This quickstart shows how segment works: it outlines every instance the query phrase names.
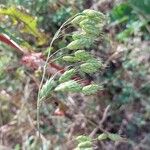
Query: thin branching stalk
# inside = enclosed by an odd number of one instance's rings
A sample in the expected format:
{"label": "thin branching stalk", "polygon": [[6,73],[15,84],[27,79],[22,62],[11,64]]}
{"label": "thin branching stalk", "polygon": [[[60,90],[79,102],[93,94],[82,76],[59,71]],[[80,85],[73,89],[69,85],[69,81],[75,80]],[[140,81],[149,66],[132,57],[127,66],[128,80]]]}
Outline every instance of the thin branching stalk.
{"label": "thin branching stalk", "polygon": [[51,53],[51,49],[54,42],[59,36],[60,32],[61,32],[62,28],[70,24],[70,21],[76,17],[76,16],[81,15],[79,14],[81,13],[77,14],[70,18],[65,22],[64,22],[55,34],[49,46],[48,54],[46,60],[45,64],[43,68],[43,72],[41,81],[39,87],[37,101],[37,128],[39,136],[39,139],[41,139],[40,134],[40,122],[39,124],[40,118],[40,107],[42,99],[41,101],[40,96],[39,94],[43,84],[46,72],[46,68],[50,58]]}

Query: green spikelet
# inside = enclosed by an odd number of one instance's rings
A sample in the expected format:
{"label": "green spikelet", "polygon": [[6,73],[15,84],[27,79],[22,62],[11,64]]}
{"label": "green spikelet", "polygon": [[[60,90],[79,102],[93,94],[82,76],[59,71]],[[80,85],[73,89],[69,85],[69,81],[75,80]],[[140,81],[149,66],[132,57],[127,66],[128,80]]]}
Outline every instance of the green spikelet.
{"label": "green spikelet", "polygon": [[91,84],[89,85],[88,85],[82,88],[82,93],[86,95],[88,95],[95,94],[98,90],[102,89],[102,87],[96,84]]}
{"label": "green spikelet", "polygon": [[86,33],[98,36],[101,32],[99,27],[96,27],[89,24],[85,25],[81,28],[86,32]]}
{"label": "green spikelet", "polygon": [[95,66],[91,63],[85,63],[81,65],[80,64],[80,69],[82,72],[89,73],[93,73],[97,71],[98,69],[94,67]]}
{"label": "green spikelet", "polygon": [[56,85],[55,81],[51,78],[52,79],[47,80],[45,84],[43,85],[41,90],[40,91],[39,95],[40,99],[49,95],[50,93],[50,91],[51,93],[53,89]]}
{"label": "green spikelet", "polygon": [[101,20],[105,19],[105,17],[103,13],[93,10],[89,9],[87,9],[83,11],[83,15],[84,14],[91,18],[100,18]]}
{"label": "green spikelet", "polygon": [[[73,40],[82,40],[86,42],[90,42],[94,42],[94,41],[96,37],[91,34],[89,34],[83,31],[84,32],[78,33],[74,33],[72,36]],[[84,43],[86,44],[88,43]]]}
{"label": "green spikelet", "polygon": [[80,84],[79,85],[76,81],[72,80],[69,80],[69,81],[62,83],[55,88],[55,91],[69,92],[80,92],[82,88]]}
{"label": "green spikelet", "polygon": [[96,25],[95,21],[94,21],[90,19],[85,19],[81,21],[79,25],[80,25],[81,28],[85,25],[89,24],[95,26]]}
{"label": "green spikelet", "polygon": [[75,50],[85,47],[85,40],[80,40],[82,39],[78,40],[75,40],[68,44],[67,47],[67,48],[71,50]]}
{"label": "green spikelet", "polygon": [[64,56],[63,59],[64,60],[67,62],[76,62],[77,61],[75,57],[71,56]]}
{"label": "green spikelet", "polygon": [[90,63],[92,63],[95,68],[101,68],[102,66],[102,62],[101,61],[94,58],[88,60],[85,62]]}
{"label": "green spikelet", "polygon": [[101,141],[102,140],[104,140],[108,138],[108,135],[105,133],[100,134],[97,138],[97,139]]}
{"label": "green spikelet", "polygon": [[77,137],[76,138],[77,142],[79,143],[87,141],[91,141],[92,140],[89,136],[81,135]]}
{"label": "green spikelet", "polygon": [[86,37],[85,33],[74,33],[72,36],[73,40],[77,40],[82,39]]}
{"label": "green spikelet", "polygon": [[89,48],[92,44],[94,41],[93,37],[83,37],[83,38],[76,40],[72,41],[71,43],[66,46],[66,48],[70,49],[71,50],[76,50],[85,48]]}
{"label": "green spikelet", "polygon": [[75,75],[76,71],[75,69],[72,69],[68,70],[62,74],[60,78],[59,77],[59,81],[60,83],[65,82],[69,80]]}
{"label": "green spikelet", "polygon": [[97,22],[87,19],[85,20],[84,20],[80,22],[80,26],[86,33],[90,34],[99,35],[101,31],[99,24]]}
{"label": "green spikelet", "polygon": [[93,150],[92,145],[92,138],[88,136],[83,135],[79,135],[81,136],[76,137],[76,142],[77,140],[78,144],[75,150]]}
{"label": "green spikelet", "polygon": [[92,147],[92,142],[90,141],[84,141],[86,142],[82,142],[78,144],[78,147],[81,148],[88,148]]}
{"label": "green spikelet", "polygon": [[91,55],[87,52],[84,50],[79,50],[75,52],[75,58],[80,61],[85,61],[91,58]]}
{"label": "green spikelet", "polygon": [[81,21],[85,19],[87,17],[84,15],[80,15],[78,16],[77,16],[70,22],[74,25],[78,25]]}
{"label": "green spikelet", "polygon": [[120,136],[121,135],[111,133],[109,133],[108,136],[109,139],[113,141],[120,141],[124,139]]}

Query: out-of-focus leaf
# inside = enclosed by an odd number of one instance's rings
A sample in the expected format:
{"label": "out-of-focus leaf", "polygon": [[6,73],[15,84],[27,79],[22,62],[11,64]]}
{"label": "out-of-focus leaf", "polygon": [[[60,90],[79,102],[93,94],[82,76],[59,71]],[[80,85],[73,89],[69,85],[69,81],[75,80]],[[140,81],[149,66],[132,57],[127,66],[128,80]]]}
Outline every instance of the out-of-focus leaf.
{"label": "out-of-focus leaf", "polygon": [[143,23],[145,22],[136,21],[132,22],[132,23],[127,25],[127,29],[126,29],[118,34],[117,37],[118,40],[122,41],[126,41],[130,35],[131,36],[134,32],[135,33],[140,30],[140,28],[145,24]]}
{"label": "out-of-focus leaf", "polygon": [[143,94],[148,95],[146,96],[150,96],[150,83],[149,82],[141,86],[140,92]]}
{"label": "out-of-focus leaf", "polygon": [[127,28],[129,29],[126,29],[118,34],[117,37],[118,40],[121,41],[126,41],[130,35],[132,35],[134,31],[132,28]]}
{"label": "out-of-focus leaf", "polygon": [[0,56],[0,78],[1,80],[4,76],[4,71],[5,69],[9,63],[11,59],[10,57],[6,56]]}
{"label": "out-of-focus leaf", "polygon": [[148,15],[150,15],[150,0],[129,0],[129,2],[134,9],[138,11],[142,12]]}
{"label": "out-of-focus leaf", "polygon": [[60,6],[60,10],[59,8],[53,16],[52,19],[53,22],[58,24],[59,25],[60,25],[71,16],[71,8],[66,8],[62,6],[61,8]]}
{"label": "out-of-focus leaf", "polygon": [[112,21],[120,20],[121,19],[127,16],[131,15],[132,8],[127,4],[129,3],[123,3],[115,7],[112,11],[110,15]]}
{"label": "out-of-focus leaf", "polygon": [[47,43],[47,39],[44,33],[41,32],[37,27],[37,19],[31,16],[25,12],[15,7],[10,7],[6,8],[0,8],[0,14],[3,15],[7,15],[13,19],[13,21],[16,20],[18,22],[22,22],[24,25],[24,29],[23,27],[22,32],[28,33],[32,35],[37,38],[37,45],[42,45]]}

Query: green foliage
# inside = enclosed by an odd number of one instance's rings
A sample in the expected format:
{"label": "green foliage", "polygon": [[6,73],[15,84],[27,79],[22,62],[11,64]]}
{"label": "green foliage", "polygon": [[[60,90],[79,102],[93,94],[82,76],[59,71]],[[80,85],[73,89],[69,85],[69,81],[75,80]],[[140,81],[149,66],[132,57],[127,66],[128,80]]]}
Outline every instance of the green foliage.
{"label": "green foliage", "polygon": [[60,25],[66,20],[67,20],[67,17],[68,19],[71,15],[72,10],[71,7],[66,8],[62,6],[61,8],[57,10],[55,14],[52,18],[52,20],[55,24]]}
{"label": "green foliage", "polygon": [[116,6],[116,8],[115,6],[111,12],[110,16],[112,21],[120,20],[124,20],[122,19],[125,18],[129,19],[129,17],[131,14],[132,9],[129,5],[128,3],[120,3],[122,4]]}
{"label": "green foliage", "polygon": [[23,32],[24,32],[32,35],[37,38],[37,43],[38,45],[42,45],[46,43],[47,43],[47,39],[44,33],[41,32],[37,27],[37,19],[31,16],[22,10],[19,9],[15,7],[2,8],[1,6],[0,10],[0,14],[2,15],[6,15],[10,17],[14,22],[15,25],[18,21],[19,22],[24,24],[24,28],[20,31]]}
{"label": "green foliage", "polygon": [[[111,23],[112,21],[115,24],[119,24],[123,26],[123,31],[120,31],[116,37],[119,41],[124,42],[128,40],[132,35],[135,35],[144,28],[146,28],[148,21],[150,21],[150,19],[148,15],[150,9],[149,8],[149,3],[150,1],[148,0],[143,1],[139,0],[129,0],[128,2],[122,3],[113,8],[113,9],[110,14]],[[141,21],[141,16],[143,16],[142,19]],[[146,17],[145,19],[143,18]]]}
{"label": "green foliage", "polygon": [[[23,7],[29,11],[30,11],[32,15],[37,16],[38,25],[43,29],[48,32],[52,32],[54,34],[59,26],[72,15],[77,12],[82,8],[84,2],[82,0],[80,1],[76,0],[72,2],[68,0],[61,2],[59,0],[24,0],[26,1],[18,0],[2,0],[5,1],[0,3],[2,3],[9,7],[10,6],[19,6]],[[61,3],[61,6],[60,4]]]}
{"label": "green foliage", "polygon": [[150,15],[150,1],[148,0],[129,0],[129,2],[133,8],[137,9],[136,10],[145,14]]}
{"label": "green foliage", "polygon": [[138,20],[139,21],[130,22],[132,23],[127,25],[127,29],[126,29],[118,34],[116,38],[121,41],[126,41],[128,38],[129,37],[135,33],[136,33],[141,30],[141,29],[144,24],[144,22],[142,22]]}

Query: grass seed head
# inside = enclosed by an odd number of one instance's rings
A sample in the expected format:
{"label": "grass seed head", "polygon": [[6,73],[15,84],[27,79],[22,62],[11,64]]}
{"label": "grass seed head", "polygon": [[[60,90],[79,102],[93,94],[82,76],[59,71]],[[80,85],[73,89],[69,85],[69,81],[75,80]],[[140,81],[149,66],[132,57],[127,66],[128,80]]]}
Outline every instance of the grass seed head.
{"label": "grass seed head", "polygon": [[75,58],[80,61],[85,61],[91,58],[91,55],[87,52],[84,50],[79,50],[74,53],[75,54]]}
{"label": "grass seed head", "polygon": [[66,71],[60,76],[59,81],[60,83],[65,82],[71,79],[75,74],[76,70],[75,69],[71,69]]}
{"label": "grass seed head", "polygon": [[89,85],[88,85],[84,87],[83,86],[82,92],[83,94],[88,95],[94,94],[99,90],[103,88],[99,85],[95,84],[91,84]]}
{"label": "grass seed head", "polygon": [[80,92],[82,88],[82,86],[80,84],[73,80],[69,80],[69,81],[59,84],[55,89],[55,91],[69,92]]}

